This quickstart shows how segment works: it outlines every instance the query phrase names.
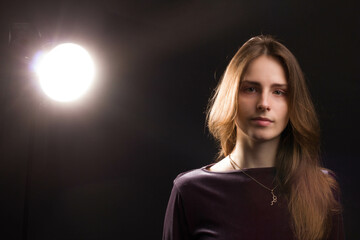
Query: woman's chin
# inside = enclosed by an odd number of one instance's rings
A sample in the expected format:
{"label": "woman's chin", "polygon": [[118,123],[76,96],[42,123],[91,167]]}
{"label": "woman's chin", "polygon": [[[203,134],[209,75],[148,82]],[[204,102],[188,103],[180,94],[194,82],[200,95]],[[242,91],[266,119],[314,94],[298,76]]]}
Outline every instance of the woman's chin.
{"label": "woman's chin", "polygon": [[280,138],[280,135],[275,135],[277,136],[272,135],[262,134],[253,134],[255,135],[251,135],[250,138],[252,141],[261,143],[264,142],[272,141],[277,140]]}

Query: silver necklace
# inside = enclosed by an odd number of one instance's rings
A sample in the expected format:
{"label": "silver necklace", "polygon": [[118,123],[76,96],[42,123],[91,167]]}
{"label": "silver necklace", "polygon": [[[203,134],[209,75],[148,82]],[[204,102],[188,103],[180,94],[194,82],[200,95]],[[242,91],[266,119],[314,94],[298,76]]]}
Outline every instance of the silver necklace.
{"label": "silver necklace", "polygon": [[269,190],[272,195],[272,200],[270,204],[272,207],[277,201],[277,197],[274,193],[274,191],[277,187],[279,185],[277,185],[273,188],[272,189],[267,187],[251,176],[241,169],[240,166],[238,166],[236,162],[232,160],[230,153],[229,155],[230,163],[233,169],[235,170],[239,170],[243,173],[248,177],[264,188],[268,190]]}

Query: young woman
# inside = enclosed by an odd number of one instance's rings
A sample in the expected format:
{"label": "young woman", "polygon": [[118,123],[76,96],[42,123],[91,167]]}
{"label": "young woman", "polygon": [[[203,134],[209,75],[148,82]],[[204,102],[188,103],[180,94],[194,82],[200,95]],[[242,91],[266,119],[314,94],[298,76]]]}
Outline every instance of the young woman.
{"label": "young woman", "polygon": [[207,118],[209,130],[220,143],[219,162],[180,175],[175,179],[165,218],[163,240],[212,239],[232,240],[249,239],[296,239],[301,240],[344,239],[338,186],[330,171],[322,168],[319,159],[319,131],[318,120],[300,67],[292,53],[283,45],[269,36],[259,36],[250,39],[241,47],[230,62],[210,104]]}

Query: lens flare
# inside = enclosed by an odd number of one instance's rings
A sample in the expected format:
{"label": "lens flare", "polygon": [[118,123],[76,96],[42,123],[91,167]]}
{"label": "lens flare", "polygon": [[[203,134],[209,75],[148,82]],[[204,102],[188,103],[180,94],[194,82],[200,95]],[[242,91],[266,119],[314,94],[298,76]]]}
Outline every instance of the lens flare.
{"label": "lens flare", "polygon": [[74,101],[84,95],[84,94],[90,87],[93,82],[95,73],[94,64],[91,57],[87,51],[79,45],[71,43],[65,43],[57,46],[41,58],[35,68],[39,78],[41,88],[49,97],[57,101],[64,102]]}

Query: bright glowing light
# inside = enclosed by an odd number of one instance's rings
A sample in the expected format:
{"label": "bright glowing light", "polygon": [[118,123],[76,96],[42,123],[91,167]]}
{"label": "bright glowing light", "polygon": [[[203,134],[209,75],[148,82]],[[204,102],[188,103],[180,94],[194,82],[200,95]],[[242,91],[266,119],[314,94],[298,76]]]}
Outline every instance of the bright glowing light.
{"label": "bright glowing light", "polygon": [[46,94],[51,98],[57,101],[66,102],[75,100],[82,96],[89,88],[93,81],[95,73],[94,64],[88,52],[80,46],[72,43],[65,43],[57,46],[39,60],[35,69],[39,77],[41,87]]}

